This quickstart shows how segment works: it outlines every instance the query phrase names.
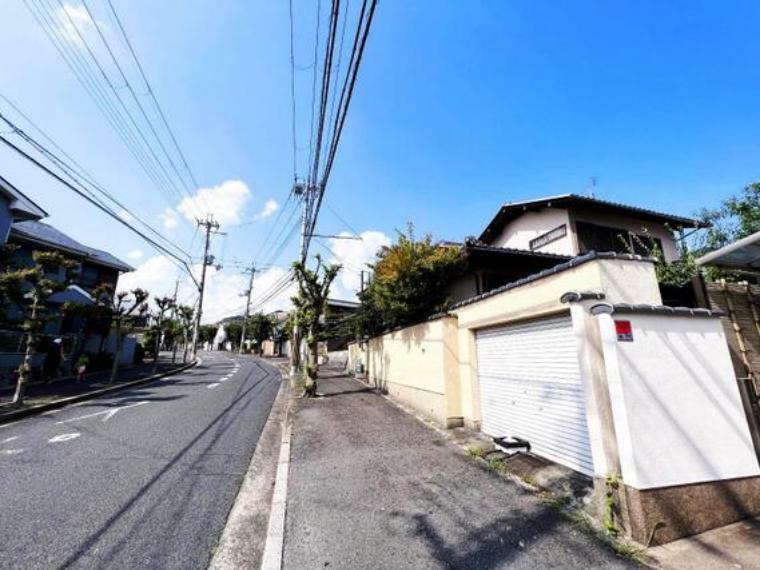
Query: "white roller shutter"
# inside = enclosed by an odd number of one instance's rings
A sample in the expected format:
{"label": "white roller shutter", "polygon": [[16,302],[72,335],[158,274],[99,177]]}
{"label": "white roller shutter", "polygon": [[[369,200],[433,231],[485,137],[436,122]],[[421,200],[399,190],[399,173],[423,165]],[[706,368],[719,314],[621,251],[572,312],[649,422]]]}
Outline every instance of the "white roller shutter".
{"label": "white roller shutter", "polygon": [[593,475],[593,463],[586,418],[585,400],[571,320],[567,315],[526,322],[478,331],[476,335],[481,405],[482,431],[493,437],[511,436],[529,440],[533,453],[588,475]]}

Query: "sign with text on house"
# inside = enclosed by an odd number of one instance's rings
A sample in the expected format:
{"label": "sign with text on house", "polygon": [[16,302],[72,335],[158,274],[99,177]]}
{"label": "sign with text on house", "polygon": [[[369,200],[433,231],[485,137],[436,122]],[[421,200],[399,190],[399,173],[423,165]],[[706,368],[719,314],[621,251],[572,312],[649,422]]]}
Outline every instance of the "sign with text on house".
{"label": "sign with text on house", "polygon": [[531,250],[536,250],[550,243],[560,239],[567,235],[567,224],[563,224],[544,233],[529,241],[529,246]]}
{"label": "sign with text on house", "polygon": [[618,342],[630,342],[634,341],[631,322],[627,320],[615,320],[615,326],[617,337]]}

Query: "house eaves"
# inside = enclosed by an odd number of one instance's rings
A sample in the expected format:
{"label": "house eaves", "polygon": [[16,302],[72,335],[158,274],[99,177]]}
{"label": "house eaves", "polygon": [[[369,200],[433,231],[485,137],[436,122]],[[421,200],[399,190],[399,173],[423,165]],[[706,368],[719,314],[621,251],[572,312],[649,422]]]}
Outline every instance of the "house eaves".
{"label": "house eaves", "polygon": [[587,210],[597,211],[602,213],[633,217],[645,221],[667,224],[674,229],[685,228],[703,228],[711,226],[696,219],[673,215],[645,208],[574,194],[560,194],[531,200],[507,203],[502,206],[482,233],[479,239],[487,243],[496,238],[506,224],[517,218],[527,211],[535,211],[549,207],[568,209],[581,207]]}
{"label": "house eaves", "polygon": [[110,253],[83,245],[51,225],[36,221],[31,221],[16,222],[11,226],[10,239],[59,251],[94,264],[114,269],[120,272],[127,272],[134,271],[133,267],[121,261]]}

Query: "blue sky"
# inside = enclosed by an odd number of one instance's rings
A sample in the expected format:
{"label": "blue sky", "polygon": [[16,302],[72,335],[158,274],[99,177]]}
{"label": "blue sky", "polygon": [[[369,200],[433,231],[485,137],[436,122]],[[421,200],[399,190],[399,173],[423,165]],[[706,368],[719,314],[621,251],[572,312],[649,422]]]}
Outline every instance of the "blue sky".
{"label": "blue sky", "polygon": [[[760,176],[760,106],[756,103],[760,85],[760,5],[756,2],[548,2],[486,1],[408,2],[381,0],[327,196],[328,204],[360,232],[375,231],[364,244],[333,243],[345,261],[356,270],[372,249],[408,221],[442,239],[458,240],[480,232],[502,202],[558,193],[586,191],[591,177],[597,178],[596,196],[680,214],[711,206]],[[292,180],[288,2],[113,0],[201,186],[211,189],[231,180],[241,180],[251,192],[235,212],[241,222],[252,221],[270,199],[283,204]],[[0,8],[0,92],[13,100],[128,206],[186,248],[191,242],[194,227],[179,213],[177,227],[164,229],[160,214],[178,205],[157,192],[68,70],[20,0],[6,0]],[[49,221],[81,241],[127,258],[136,266],[152,262],[138,274],[158,294],[172,289],[174,277],[149,247],[80,200],[0,148],[0,172],[42,204],[51,215]],[[230,230],[227,238],[215,241],[214,251],[226,260],[250,260],[277,219],[276,215]],[[309,66],[313,52],[315,3],[294,0],[297,65]],[[216,277],[212,313],[218,316],[240,304],[233,293],[245,284],[237,266],[230,262]],[[311,71],[297,71],[299,146],[307,146]],[[318,231],[332,234],[348,229],[328,210],[323,210]],[[102,0],[88,0],[107,33],[116,33]],[[335,292],[348,297],[359,278],[349,270]],[[280,274],[273,269],[259,281],[259,293]],[[295,242],[277,262],[284,268],[295,255]],[[305,151],[300,153],[301,174],[306,163]],[[81,0],[69,0],[68,5],[78,9]]]}

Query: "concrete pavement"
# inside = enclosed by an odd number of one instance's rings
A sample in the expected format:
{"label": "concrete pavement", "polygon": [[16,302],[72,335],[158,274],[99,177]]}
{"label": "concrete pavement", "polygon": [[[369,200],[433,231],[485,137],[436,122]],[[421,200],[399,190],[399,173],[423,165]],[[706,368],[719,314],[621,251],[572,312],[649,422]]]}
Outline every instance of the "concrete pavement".
{"label": "concrete pavement", "polygon": [[294,409],[283,566],[288,569],[331,568],[543,568],[605,568],[628,567],[633,565],[587,535],[552,508],[545,506],[530,492],[485,470],[432,430],[354,380],[346,378],[320,379],[320,390],[324,398],[297,401]]}
{"label": "concrete pavement", "polygon": [[0,530],[0,568],[39,568],[62,567],[85,568],[206,568],[248,466],[259,435],[281,383],[279,370],[258,360],[219,353],[203,356],[203,364],[173,377],[0,427],[0,488],[4,489]]}

